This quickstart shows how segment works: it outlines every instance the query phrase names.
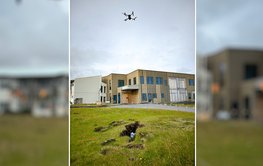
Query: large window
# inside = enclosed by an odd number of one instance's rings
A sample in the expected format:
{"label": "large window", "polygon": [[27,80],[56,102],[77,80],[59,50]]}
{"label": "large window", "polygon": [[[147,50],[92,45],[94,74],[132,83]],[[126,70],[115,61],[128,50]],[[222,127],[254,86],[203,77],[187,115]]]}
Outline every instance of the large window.
{"label": "large window", "polygon": [[187,93],[188,95],[186,88],[186,79],[182,78],[175,78],[171,77],[173,78],[167,78],[169,79],[168,82],[170,90],[169,89],[170,93],[170,101],[173,102],[181,102],[189,100],[187,98]]}
{"label": "large window", "polygon": [[156,77],[156,84],[159,85],[163,84],[163,79],[160,77]]}
{"label": "large window", "polygon": [[129,79],[129,85],[131,85],[131,79]]}
{"label": "large window", "polygon": [[153,77],[149,77],[148,75],[147,80],[147,84],[153,84]]}
{"label": "large window", "polygon": [[251,65],[245,65],[245,77],[244,75],[245,79],[249,79],[257,77],[257,66],[255,65],[249,64]]}
{"label": "large window", "polygon": [[140,84],[144,84],[144,76],[140,76]]}
{"label": "large window", "polygon": [[118,80],[118,87],[120,87],[124,86],[124,80]]}
{"label": "large window", "polygon": [[193,79],[189,79],[189,86],[194,86],[194,84],[195,84]]}

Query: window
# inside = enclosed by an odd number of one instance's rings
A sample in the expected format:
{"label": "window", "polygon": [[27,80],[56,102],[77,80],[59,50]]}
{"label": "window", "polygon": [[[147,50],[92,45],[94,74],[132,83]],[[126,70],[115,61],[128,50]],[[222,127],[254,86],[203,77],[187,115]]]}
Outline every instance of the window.
{"label": "window", "polygon": [[111,80],[109,80],[109,90],[111,90]]}
{"label": "window", "polygon": [[106,93],[106,86],[104,86],[104,93]]}
{"label": "window", "polygon": [[194,80],[193,79],[189,79],[189,86],[194,86]]}
{"label": "window", "polygon": [[116,104],[117,102],[117,95],[113,95],[113,103]]}
{"label": "window", "polygon": [[143,84],[144,84],[144,76],[140,76],[140,83]]}
{"label": "window", "polygon": [[161,93],[161,98],[164,98],[164,93]]}
{"label": "window", "polygon": [[257,66],[255,65],[245,65],[245,77],[244,75],[245,79],[249,79],[257,77]]}
{"label": "window", "polygon": [[191,93],[188,93],[188,99],[191,100]]}
{"label": "window", "polygon": [[153,84],[153,77],[147,77],[147,84]]}
{"label": "window", "polygon": [[118,87],[120,87],[124,86],[124,80],[118,80]]}
{"label": "window", "polygon": [[131,85],[131,79],[129,79],[129,85]]}
{"label": "window", "polygon": [[160,77],[156,77],[156,84],[160,85],[163,84],[163,79]]}
{"label": "window", "polygon": [[101,90],[100,88],[101,94],[103,91],[103,86],[101,86]]}
{"label": "window", "polygon": [[157,98],[157,97],[156,93],[154,93],[152,94],[153,98]]}
{"label": "window", "polygon": [[133,80],[133,84],[136,85],[136,77],[134,77]]}
{"label": "window", "polygon": [[147,98],[146,93],[142,93],[142,101],[147,101]]}

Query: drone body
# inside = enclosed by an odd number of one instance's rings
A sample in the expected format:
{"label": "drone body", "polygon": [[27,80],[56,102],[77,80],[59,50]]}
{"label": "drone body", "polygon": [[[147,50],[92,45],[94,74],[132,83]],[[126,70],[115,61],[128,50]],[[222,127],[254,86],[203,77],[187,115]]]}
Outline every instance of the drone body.
{"label": "drone body", "polygon": [[134,13],[133,10],[131,14],[122,13],[128,18],[124,19],[124,21],[130,20],[134,20],[138,17],[131,17],[134,16]]}

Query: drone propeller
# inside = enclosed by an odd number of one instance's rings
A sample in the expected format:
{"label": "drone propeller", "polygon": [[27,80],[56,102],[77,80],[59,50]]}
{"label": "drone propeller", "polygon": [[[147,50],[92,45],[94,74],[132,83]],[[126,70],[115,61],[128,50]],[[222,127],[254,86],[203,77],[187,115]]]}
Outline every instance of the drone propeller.
{"label": "drone propeller", "polygon": [[134,12],[133,10],[131,15],[135,16],[134,15]]}
{"label": "drone propeller", "polygon": [[134,20],[138,17],[134,17],[136,18],[131,18]]}
{"label": "drone propeller", "polygon": [[123,14],[126,16],[128,15],[124,12]]}

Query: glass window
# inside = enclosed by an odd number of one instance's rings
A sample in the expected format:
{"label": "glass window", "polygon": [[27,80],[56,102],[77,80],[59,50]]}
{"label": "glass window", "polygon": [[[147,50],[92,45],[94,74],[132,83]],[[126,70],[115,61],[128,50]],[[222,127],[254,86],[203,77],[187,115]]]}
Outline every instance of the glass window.
{"label": "glass window", "polygon": [[144,84],[144,76],[140,76],[140,83],[143,84]]}
{"label": "glass window", "polygon": [[156,77],[156,84],[160,85],[163,84],[163,79],[160,77]]}
{"label": "glass window", "polygon": [[193,79],[189,79],[189,86],[194,86],[194,80]]}
{"label": "glass window", "polygon": [[120,87],[124,86],[124,80],[118,80],[118,87]]}
{"label": "glass window", "polygon": [[117,103],[117,95],[113,95],[113,103]]}
{"label": "glass window", "polygon": [[133,84],[136,85],[136,77],[134,77],[133,80]]}
{"label": "glass window", "polygon": [[153,77],[147,77],[147,84],[153,84]]}
{"label": "glass window", "polygon": [[161,98],[164,98],[164,93],[161,93]]}
{"label": "glass window", "polygon": [[191,93],[188,93],[188,98],[190,101],[191,97]]}
{"label": "glass window", "polygon": [[255,65],[245,65],[245,79],[249,79],[257,77],[257,66]]}
{"label": "glass window", "polygon": [[129,79],[129,85],[131,85],[131,79]]}

